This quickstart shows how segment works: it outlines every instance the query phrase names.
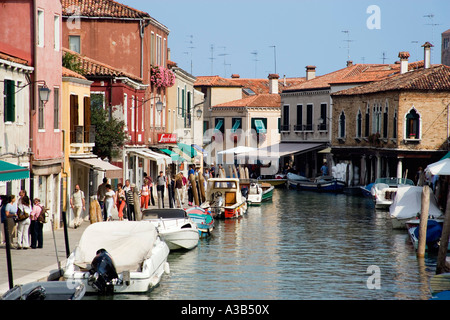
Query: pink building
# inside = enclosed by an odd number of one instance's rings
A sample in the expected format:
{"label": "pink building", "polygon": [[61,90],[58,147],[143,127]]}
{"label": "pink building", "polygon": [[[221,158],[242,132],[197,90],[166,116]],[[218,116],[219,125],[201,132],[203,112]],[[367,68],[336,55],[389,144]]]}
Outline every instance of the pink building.
{"label": "pink building", "polygon": [[[59,217],[60,207],[61,164],[63,160],[62,147],[61,118],[61,99],[62,71],[61,56],[62,12],[60,0],[30,0],[18,2],[2,1],[2,6],[0,12],[0,51],[28,61],[34,70],[29,79],[30,100],[25,112],[30,112],[29,128],[30,132],[29,149],[31,153],[31,181],[29,186],[25,186],[31,197],[39,197],[41,201],[51,212]],[[39,92],[42,87],[50,90],[46,101],[40,100]]]}

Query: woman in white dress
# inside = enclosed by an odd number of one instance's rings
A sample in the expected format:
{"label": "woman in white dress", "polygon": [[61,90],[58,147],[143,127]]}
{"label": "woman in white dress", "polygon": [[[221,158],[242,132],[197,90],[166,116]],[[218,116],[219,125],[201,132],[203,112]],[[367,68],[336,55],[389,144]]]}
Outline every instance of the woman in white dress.
{"label": "woman in white dress", "polygon": [[105,207],[107,219],[107,221],[111,221],[112,219],[112,210],[116,205],[116,194],[112,189],[110,184],[108,184],[104,187],[106,187],[105,202]]}
{"label": "woman in white dress", "polygon": [[18,240],[18,245],[17,249],[28,249],[29,247],[29,229],[31,222],[30,215],[32,210],[28,196],[27,197],[26,195],[21,198],[21,202],[18,206],[23,212],[28,214],[27,218],[18,222],[17,234]]}

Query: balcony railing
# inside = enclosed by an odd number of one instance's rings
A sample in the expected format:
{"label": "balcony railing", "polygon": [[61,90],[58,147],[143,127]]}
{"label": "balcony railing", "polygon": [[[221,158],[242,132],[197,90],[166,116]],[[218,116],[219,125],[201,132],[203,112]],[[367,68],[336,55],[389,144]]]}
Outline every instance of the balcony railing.
{"label": "balcony railing", "polygon": [[289,132],[290,130],[290,125],[281,125],[280,127],[280,131],[283,132]]}

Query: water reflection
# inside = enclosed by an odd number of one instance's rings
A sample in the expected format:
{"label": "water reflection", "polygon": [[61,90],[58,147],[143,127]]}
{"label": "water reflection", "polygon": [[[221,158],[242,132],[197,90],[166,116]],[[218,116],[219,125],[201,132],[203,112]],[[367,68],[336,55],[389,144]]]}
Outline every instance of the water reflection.
{"label": "water reflection", "polygon": [[[320,194],[282,189],[275,189],[272,202],[256,207],[250,207],[247,215],[239,220],[217,221],[212,237],[200,241],[198,247],[189,252],[172,252],[169,256],[171,274],[163,276],[160,285],[148,294],[130,297],[134,299],[243,299],[275,300],[304,299],[429,299],[429,278],[434,272],[437,257],[428,256],[420,263],[405,230],[392,230],[387,211],[375,211],[371,199],[341,194]],[[369,289],[367,283],[370,274],[366,272],[370,266],[378,266],[380,271],[381,286],[379,290]],[[131,298],[118,296],[113,299]]]}

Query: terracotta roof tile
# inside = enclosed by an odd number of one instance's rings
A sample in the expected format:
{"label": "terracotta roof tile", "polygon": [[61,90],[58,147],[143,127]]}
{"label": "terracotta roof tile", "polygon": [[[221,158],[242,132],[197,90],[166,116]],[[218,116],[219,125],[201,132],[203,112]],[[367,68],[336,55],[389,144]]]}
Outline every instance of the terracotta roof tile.
{"label": "terracotta roof tile", "polygon": [[135,9],[112,0],[61,0],[62,8],[62,14],[68,16],[73,15],[77,15],[89,17],[103,17],[126,18],[139,18],[150,17],[148,13],[141,11]]}
{"label": "terracotta roof tile", "polygon": [[6,60],[12,62],[29,66],[29,65],[28,61],[11,55],[1,52],[0,53],[0,59]]}
{"label": "terracotta roof tile", "polygon": [[196,81],[193,86],[208,86],[227,87],[241,87],[241,85],[234,82],[230,80],[216,75],[217,76],[198,76]]}
{"label": "terracotta roof tile", "polygon": [[65,77],[71,77],[81,79],[87,80],[84,76],[72,70],[68,69],[64,67],[62,67],[62,76]]}
{"label": "terracotta roof tile", "polygon": [[84,70],[83,75],[89,77],[89,76],[122,77],[127,77],[131,79],[139,82],[143,82],[143,79],[126,72],[103,63],[87,57],[79,54],[66,48],[62,48],[64,53],[68,52],[76,56],[77,61],[80,62],[80,67]]}
{"label": "terracotta roof tile", "polygon": [[435,65],[426,69],[419,69],[401,74],[398,73],[390,77],[379,81],[337,92],[332,95],[334,96],[352,95],[359,94],[363,94],[387,91],[408,90],[425,90],[446,91],[450,91],[450,67],[443,65]]}
{"label": "terracotta roof tile", "polygon": [[279,94],[259,94],[252,96],[246,97],[242,99],[232,101],[213,106],[213,108],[224,107],[269,107],[274,108],[276,107],[281,108],[281,98]]}
{"label": "terracotta roof tile", "polygon": [[[229,81],[239,84],[244,88],[248,88],[252,90],[256,94],[269,94],[269,79],[255,79],[237,78],[233,78]],[[297,85],[306,81],[304,77],[302,78],[292,78],[280,79],[278,80],[279,86],[279,90],[291,87]]]}

